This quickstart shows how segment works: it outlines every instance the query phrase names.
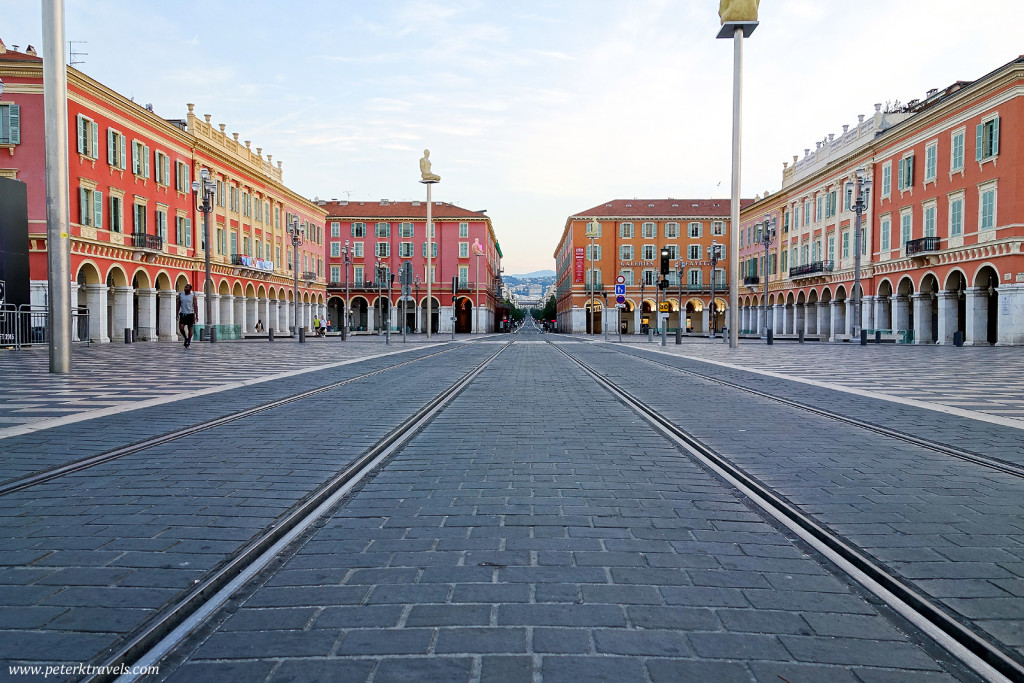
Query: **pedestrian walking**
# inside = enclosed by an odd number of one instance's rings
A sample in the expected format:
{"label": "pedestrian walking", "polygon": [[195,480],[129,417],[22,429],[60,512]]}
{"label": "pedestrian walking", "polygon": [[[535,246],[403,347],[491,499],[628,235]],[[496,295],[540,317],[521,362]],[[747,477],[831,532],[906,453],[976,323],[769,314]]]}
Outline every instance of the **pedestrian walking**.
{"label": "pedestrian walking", "polygon": [[191,284],[186,284],[183,292],[179,293],[177,300],[177,308],[179,320],[179,331],[185,337],[184,344],[184,348],[189,348],[193,335],[194,326],[198,321],[198,317],[196,309],[196,296],[192,289]]}
{"label": "pedestrian walking", "polygon": [[318,316],[314,316],[313,322],[314,332],[315,336],[320,336],[320,332],[321,322]]}

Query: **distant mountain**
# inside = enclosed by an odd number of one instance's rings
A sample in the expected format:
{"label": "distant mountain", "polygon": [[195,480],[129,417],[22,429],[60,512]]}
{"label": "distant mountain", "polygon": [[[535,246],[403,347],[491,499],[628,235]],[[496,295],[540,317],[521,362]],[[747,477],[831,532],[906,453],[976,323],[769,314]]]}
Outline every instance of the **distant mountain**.
{"label": "distant mountain", "polygon": [[535,278],[553,278],[556,274],[554,270],[540,270],[529,273],[508,275],[511,277],[521,280]]}

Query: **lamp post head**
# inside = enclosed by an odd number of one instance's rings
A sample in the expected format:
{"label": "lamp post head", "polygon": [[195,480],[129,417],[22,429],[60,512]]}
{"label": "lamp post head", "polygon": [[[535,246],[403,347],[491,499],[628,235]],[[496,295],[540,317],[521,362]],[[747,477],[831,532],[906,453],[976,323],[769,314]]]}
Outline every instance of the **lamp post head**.
{"label": "lamp post head", "polygon": [[193,181],[191,184],[191,188],[193,192],[197,193],[200,191],[201,187],[199,181]]}
{"label": "lamp post head", "polygon": [[210,179],[210,173],[207,168],[204,168],[200,170],[200,175],[204,182]]}

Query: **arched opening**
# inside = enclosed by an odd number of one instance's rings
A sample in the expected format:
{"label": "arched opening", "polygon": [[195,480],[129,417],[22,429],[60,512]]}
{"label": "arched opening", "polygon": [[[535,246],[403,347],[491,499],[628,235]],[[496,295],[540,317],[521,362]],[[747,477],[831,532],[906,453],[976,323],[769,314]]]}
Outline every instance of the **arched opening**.
{"label": "arched opening", "polygon": [[687,332],[701,334],[705,332],[705,328],[703,316],[704,312],[704,304],[702,300],[698,299],[690,299],[685,306],[685,329]]}
{"label": "arched opening", "polygon": [[[439,330],[440,312],[440,303],[436,297],[431,296],[429,300],[430,304],[429,319],[430,317],[429,328],[432,334],[437,334]],[[428,300],[425,296],[421,304],[421,321],[426,321],[428,316]]]}
{"label": "arched opening", "polygon": [[878,283],[875,306],[874,324],[876,329],[893,329],[892,315],[893,295],[893,288],[891,283],[888,279],[884,279]]}
{"label": "arched opening", "polygon": [[414,298],[410,296],[402,296],[398,303],[401,317],[406,333],[415,333],[417,328],[417,317],[416,313],[417,309],[416,303]]}
{"label": "arched opening", "polygon": [[954,335],[959,334],[962,340],[966,338],[966,299],[967,279],[963,272],[957,269],[950,272],[947,276],[943,292],[939,301],[940,317],[940,326],[938,342],[948,344],[954,342]]}
{"label": "arched opening", "polygon": [[331,325],[337,329],[340,329],[344,323],[343,315],[345,306],[344,301],[341,297],[333,296],[329,298],[327,305],[327,316]]}
{"label": "arched opening", "polygon": [[635,331],[635,306],[634,302],[627,299],[623,306],[619,311],[619,331],[623,334],[633,334]]}
{"label": "arched opening", "polygon": [[[589,334],[601,333],[603,326],[603,319],[602,317],[603,309],[601,301],[592,301],[588,300],[584,307],[585,315],[586,333]],[[590,308],[593,302],[593,309]]]}
{"label": "arched opening", "polygon": [[472,320],[473,310],[472,301],[467,297],[461,297],[457,299],[454,307],[455,329],[455,333],[472,333]]}
{"label": "arched opening", "polygon": [[938,311],[939,303],[938,298],[939,284],[934,274],[928,273],[922,279],[918,298],[919,302],[917,307],[919,311],[918,320],[918,326],[915,330],[915,343],[933,343],[938,340],[939,331],[938,324]]}
{"label": "arched opening", "polygon": [[368,328],[368,314],[369,306],[367,300],[361,296],[356,296],[351,299],[350,317],[350,330],[365,332]]}
{"label": "arched opening", "polygon": [[818,321],[818,307],[819,299],[817,291],[812,289],[807,294],[807,300],[805,308],[805,330],[807,335],[815,335],[819,334]]}
{"label": "arched opening", "polygon": [[[986,265],[980,269],[975,276],[976,300],[975,311],[973,323],[979,331],[984,331],[984,338],[975,341],[983,341],[989,344],[997,344],[999,331],[998,320],[998,293],[999,275],[993,267]],[[982,334],[977,334],[976,337],[980,338]]]}
{"label": "arched opening", "polygon": [[[101,281],[99,272],[95,265],[89,262],[82,262],[75,280],[79,286],[77,294],[77,301],[71,302],[81,311],[88,311],[88,316],[81,315],[77,317],[77,327],[75,331],[79,340],[91,339],[98,342],[102,340],[102,335],[100,331],[106,328],[106,324],[103,322],[99,304],[92,306],[89,299],[98,300],[99,288]],[[102,310],[106,311],[106,305],[102,304]]]}
{"label": "arched opening", "polygon": [[716,297],[709,305],[709,314],[710,328],[713,334],[721,332],[724,328],[728,319],[727,312],[727,304],[724,299]]}
{"label": "arched opening", "polygon": [[904,277],[899,281],[896,292],[895,303],[895,311],[893,316],[895,327],[894,332],[901,334],[911,332],[914,328],[914,314],[911,297],[914,295],[914,286],[912,280],[908,277]]}
{"label": "arched opening", "polygon": [[374,314],[374,332],[379,333],[386,332],[390,323],[389,319],[391,308],[390,301],[385,297],[381,296],[376,299],[373,304]]}
{"label": "arched opening", "polygon": [[650,330],[655,328],[656,324],[654,313],[655,305],[655,301],[648,299],[644,299],[641,304],[640,317],[640,330],[642,334],[646,334]]}

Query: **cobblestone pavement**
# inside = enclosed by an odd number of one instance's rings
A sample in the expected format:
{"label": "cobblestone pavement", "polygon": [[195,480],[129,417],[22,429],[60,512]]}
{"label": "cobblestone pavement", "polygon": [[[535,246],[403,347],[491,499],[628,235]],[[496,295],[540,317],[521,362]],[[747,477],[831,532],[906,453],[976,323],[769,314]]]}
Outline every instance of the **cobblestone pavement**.
{"label": "cobblestone pavement", "polygon": [[[1019,420],[1024,429],[1024,384],[1019,380],[1024,374],[1024,349],[1016,347],[961,347],[926,345],[869,344],[863,347],[858,344],[797,343],[791,341],[777,342],[769,347],[762,341],[741,339],[739,349],[730,349],[721,339],[685,338],[682,345],[676,345],[670,335],[664,348],[657,342],[638,341],[639,337],[623,335],[624,344],[717,363],[726,363],[758,372],[771,372],[787,377],[821,383],[837,388],[874,392],[899,398],[925,402]],[[617,335],[608,338],[617,344]],[[580,340],[597,338],[577,336]],[[551,335],[557,338],[568,338],[563,335]]]}
{"label": "cobblestone pavement", "polygon": [[[369,378],[45,483],[0,498],[0,661],[87,662],[181,593],[329,477],[492,352],[494,347],[466,344],[406,373],[403,368]],[[87,447],[112,447],[124,442],[115,425],[92,419],[72,426]],[[72,433],[56,429],[0,441],[5,453],[11,444],[47,437],[43,453],[60,458]],[[351,365],[324,372],[327,381],[358,373]],[[158,419],[151,415],[133,415],[135,423],[145,425]],[[231,401],[245,403],[246,397],[235,391]],[[188,409],[179,405],[169,413],[176,416]]]}
{"label": "cobblestone pavement", "polygon": [[[451,335],[434,335],[429,343],[424,335],[409,335],[407,343],[402,344],[400,335],[395,335],[387,347],[382,336],[353,336],[344,343],[339,337],[309,338],[302,346],[292,339],[280,339],[274,342],[251,340],[212,344],[196,342],[186,351],[179,342],[151,342],[126,345],[114,343],[72,346],[72,372],[66,375],[48,374],[48,350],[43,345],[17,351],[0,349],[0,384],[3,388],[3,400],[0,404],[0,437],[13,426],[30,424],[50,419],[106,409],[119,409],[136,405],[143,401],[165,401],[192,396],[201,391],[213,392],[269,379],[296,370],[322,367],[384,353],[403,352],[415,347],[451,341]],[[460,341],[474,340],[475,335],[456,335]]]}
{"label": "cobblestone pavement", "polygon": [[[608,345],[568,344],[564,347],[588,361],[593,367],[640,398],[831,529],[850,540],[945,607],[955,618],[976,628],[1020,654],[1024,654],[1024,522],[1024,480],[1000,472],[806,412],[802,414],[770,400],[690,376],[652,369],[652,365],[613,351]],[[842,397],[842,413],[869,419],[885,415],[888,426],[1024,463],[1019,431],[911,408],[896,412],[889,404],[865,397]],[[779,387],[762,387],[781,394]]]}
{"label": "cobblestone pavement", "polygon": [[[870,681],[971,679],[912,627],[898,619],[745,503],[734,491],[686,457],[547,344],[516,344],[502,354],[457,400],[300,543],[281,566],[269,571],[163,666],[161,676],[176,681],[250,680],[585,681]],[[703,415],[690,413],[686,423],[708,422]]]}

